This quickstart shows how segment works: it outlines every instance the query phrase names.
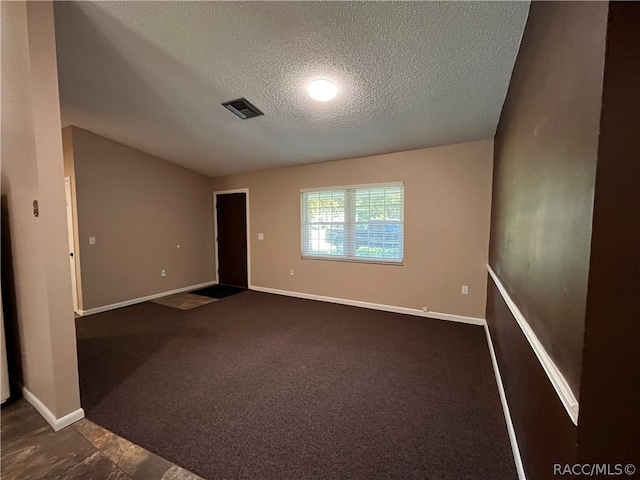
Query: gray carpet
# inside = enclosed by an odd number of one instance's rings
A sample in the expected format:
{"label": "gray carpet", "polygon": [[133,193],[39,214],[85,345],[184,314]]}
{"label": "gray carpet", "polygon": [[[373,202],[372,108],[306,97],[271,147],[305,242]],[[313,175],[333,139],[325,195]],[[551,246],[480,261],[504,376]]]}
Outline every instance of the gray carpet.
{"label": "gray carpet", "polygon": [[208,479],[425,479],[438,480],[487,479],[504,480],[517,478],[483,327],[467,325],[248,291],[186,312],[151,303],[146,303],[77,319],[78,347],[82,404],[90,420]]}

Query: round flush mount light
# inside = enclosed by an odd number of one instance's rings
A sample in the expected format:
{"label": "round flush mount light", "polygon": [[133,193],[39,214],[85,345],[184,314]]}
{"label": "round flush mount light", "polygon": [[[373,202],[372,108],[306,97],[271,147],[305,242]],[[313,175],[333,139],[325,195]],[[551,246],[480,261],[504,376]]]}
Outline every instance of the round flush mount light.
{"label": "round flush mount light", "polygon": [[308,92],[310,96],[314,99],[318,101],[328,101],[332,99],[336,96],[338,90],[336,85],[332,82],[328,80],[324,79],[318,79],[311,82],[308,87]]}

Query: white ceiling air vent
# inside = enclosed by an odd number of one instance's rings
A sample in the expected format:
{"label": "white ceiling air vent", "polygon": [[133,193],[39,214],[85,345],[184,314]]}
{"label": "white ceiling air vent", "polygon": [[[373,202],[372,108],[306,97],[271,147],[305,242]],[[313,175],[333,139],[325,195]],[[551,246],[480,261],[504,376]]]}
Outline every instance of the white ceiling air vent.
{"label": "white ceiling air vent", "polygon": [[264,115],[264,113],[244,98],[237,99],[220,104],[242,119],[247,119],[255,117]]}

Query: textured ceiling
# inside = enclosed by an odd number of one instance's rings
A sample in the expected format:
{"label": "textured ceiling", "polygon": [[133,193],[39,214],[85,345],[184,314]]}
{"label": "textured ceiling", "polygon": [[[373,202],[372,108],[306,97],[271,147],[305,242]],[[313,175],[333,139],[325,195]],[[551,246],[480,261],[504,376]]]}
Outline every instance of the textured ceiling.
{"label": "textured ceiling", "polygon": [[[63,125],[72,124],[212,176],[261,169],[370,155],[489,138],[494,135],[529,9],[528,2],[54,2]],[[305,91],[310,80],[322,77],[333,80],[339,87],[338,97],[327,103],[314,102]],[[266,114],[243,122],[219,103],[244,96]]]}

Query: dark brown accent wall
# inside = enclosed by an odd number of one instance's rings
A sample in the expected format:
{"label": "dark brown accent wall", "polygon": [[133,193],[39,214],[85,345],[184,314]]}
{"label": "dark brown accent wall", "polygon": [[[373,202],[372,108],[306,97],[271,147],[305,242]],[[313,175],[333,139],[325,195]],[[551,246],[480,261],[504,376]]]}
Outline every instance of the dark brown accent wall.
{"label": "dark brown accent wall", "polygon": [[490,264],[552,358],[578,398],[580,382],[591,231],[591,222],[604,62],[607,4],[602,2],[533,2],[495,139]]}
{"label": "dark brown accent wall", "polygon": [[492,279],[488,277],[487,319],[496,356],[499,360],[502,379],[527,478],[531,480],[552,478],[554,463],[567,464],[574,463],[576,458],[576,443],[577,431],[560,400],[535,354]]}
{"label": "dark brown accent wall", "polygon": [[579,426],[579,462],[598,462],[631,463],[640,469],[640,88],[640,4],[636,2],[612,2],[610,6],[605,67],[603,99],[595,195],[585,333],[584,361]]}
{"label": "dark brown accent wall", "polygon": [[487,318],[526,475],[529,480],[553,478],[553,463],[604,463],[640,466],[640,256],[640,2],[533,2],[496,136],[490,252],[490,264],[571,387],[580,404],[578,426],[573,425],[536,356],[491,278],[488,287]]}

